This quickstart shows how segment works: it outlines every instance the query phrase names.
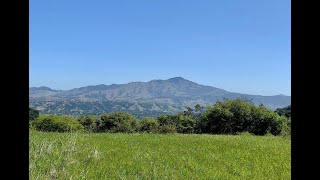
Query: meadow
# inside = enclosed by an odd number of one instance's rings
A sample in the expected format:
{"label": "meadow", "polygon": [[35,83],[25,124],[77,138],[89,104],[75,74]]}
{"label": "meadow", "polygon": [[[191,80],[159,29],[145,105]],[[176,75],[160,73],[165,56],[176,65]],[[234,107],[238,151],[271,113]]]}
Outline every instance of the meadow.
{"label": "meadow", "polygon": [[255,136],[247,134],[237,135],[218,135],[196,134],[141,134],[135,133],[131,134],[119,133],[66,133],[40,132],[31,130],[29,137],[29,175],[30,179],[260,179],[291,179],[291,142],[289,138],[284,138],[280,136]]}

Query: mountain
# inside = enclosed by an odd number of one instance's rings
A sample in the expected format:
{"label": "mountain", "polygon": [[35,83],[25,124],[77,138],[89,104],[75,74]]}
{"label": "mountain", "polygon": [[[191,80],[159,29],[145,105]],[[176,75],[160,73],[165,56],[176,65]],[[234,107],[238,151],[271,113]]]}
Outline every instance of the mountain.
{"label": "mountain", "polygon": [[42,87],[32,87],[28,90],[33,91],[56,91],[58,90],[54,90],[50,88],[45,86],[40,86]]}
{"label": "mountain", "polygon": [[221,100],[225,98],[229,99],[242,98],[248,99],[257,105],[262,104],[271,109],[281,108],[291,104],[291,97],[283,95],[268,96],[252,95],[230,92],[214,87],[201,85],[185,79],[181,77],[175,77],[165,80],[152,80],[148,82],[133,82],[125,84],[99,85],[76,88],[69,90],[60,91],[45,87],[33,87],[29,88],[29,98],[30,106],[39,110],[43,113],[66,114],[74,115],[85,114],[99,114],[107,112],[126,111],[131,113],[139,117],[146,116],[155,116],[161,114],[169,114],[184,110],[186,105],[193,107],[197,104],[208,106],[214,104],[217,100]]}

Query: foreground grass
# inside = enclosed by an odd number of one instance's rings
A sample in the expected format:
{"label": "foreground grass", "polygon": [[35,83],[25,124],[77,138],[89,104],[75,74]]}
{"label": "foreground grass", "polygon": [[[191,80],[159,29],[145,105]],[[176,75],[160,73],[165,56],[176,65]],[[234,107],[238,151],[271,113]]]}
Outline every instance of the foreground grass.
{"label": "foreground grass", "polygon": [[239,135],[235,136],[223,135],[194,135],[172,134],[168,135],[152,134],[90,134],[80,133],[76,134],[64,133],[47,133],[30,131],[29,173],[30,179],[260,179],[291,179],[290,156],[291,144],[290,140],[279,137],[267,136],[260,136]]}

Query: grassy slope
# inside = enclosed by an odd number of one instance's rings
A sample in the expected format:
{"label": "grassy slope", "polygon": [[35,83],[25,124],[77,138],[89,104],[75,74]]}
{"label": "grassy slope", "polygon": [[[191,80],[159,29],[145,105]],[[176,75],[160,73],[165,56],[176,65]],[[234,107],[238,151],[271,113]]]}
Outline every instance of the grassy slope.
{"label": "grassy slope", "polygon": [[236,136],[218,135],[193,135],[173,134],[169,135],[149,134],[81,134],[45,133],[32,131],[30,134],[30,164],[29,169],[30,179],[79,179],[83,178],[88,179],[129,179],[260,179],[291,179],[290,157],[291,145],[290,140],[279,137],[265,136],[264,137],[241,135]]}

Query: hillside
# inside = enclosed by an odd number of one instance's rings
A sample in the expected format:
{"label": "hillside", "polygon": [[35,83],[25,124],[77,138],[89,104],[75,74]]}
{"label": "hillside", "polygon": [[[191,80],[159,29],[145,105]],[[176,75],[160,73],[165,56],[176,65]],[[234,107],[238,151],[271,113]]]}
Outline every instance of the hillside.
{"label": "hillside", "polygon": [[282,95],[268,96],[252,95],[230,92],[214,87],[201,85],[185,79],[181,77],[176,77],[165,80],[154,80],[147,82],[133,82],[125,84],[99,85],[76,88],[69,90],[54,90],[48,87],[30,87],[29,93],[30,106],[39,110],[43,113],[64,114],[76,115],[83,114],[100,114],[105,112],[124,111],[132,113],[138,117],[147,116],[155,116],[159,114],[166,114],[173,113],[184,110],[184,106],[192,106],[199,104],[206,106],[211,105],[218,100],[225,98],[230,99],[241,98],[245,98],[250,100],[257,105],[262,104],[271,109],[281,108],[291,104],[291,97]]}

